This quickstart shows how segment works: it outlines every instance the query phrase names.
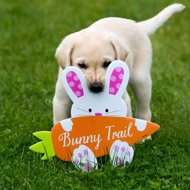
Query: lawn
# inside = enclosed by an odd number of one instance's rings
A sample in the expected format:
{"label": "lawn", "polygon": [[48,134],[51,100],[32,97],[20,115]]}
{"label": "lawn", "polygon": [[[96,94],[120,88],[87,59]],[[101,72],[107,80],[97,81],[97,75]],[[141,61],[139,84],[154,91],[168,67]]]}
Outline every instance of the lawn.
{"label": "lawn", "polygon": [[[54,56],[56,48],[64,36],[88,26],[95,21],[104,17],[113,16],[129,18],[138,21],[147,19],[153,16],[166,6],[174,2],[173,0],[141,0],[137,1],[131,0],[79,0],[49,0],[43,1],[35,0],[31,1],[23,0],[0,0],[0,7],[0,122],[0,189],[30,189],[34,190],[61,189],[167,189],[190,189],[190,4],[188,0],[178,0],[188,7],[181,13],[173,17],[151,37],[153,48],[152,78],[153,84],[151,108],[152,112],[152,122],[160,124],[161,129],[152,136],[154,140],[135,145],[135,155],[132,163],[125,169],[119,167],[114,169],[109,162],[108,156],[98,159],[99,169],[90,173],[83,173],[79,171],[70,163],[62,161],[55,157],[51,160],[45,161],[40,161],[41,155],[30,151],[28,147],[38,141],[31,133],[42,130],[50,130],[52,126],[52,104],[57,76],[58,66]],[[135,105],[131,90],[128,90],[132,98],[133,113],[135,113]]]}

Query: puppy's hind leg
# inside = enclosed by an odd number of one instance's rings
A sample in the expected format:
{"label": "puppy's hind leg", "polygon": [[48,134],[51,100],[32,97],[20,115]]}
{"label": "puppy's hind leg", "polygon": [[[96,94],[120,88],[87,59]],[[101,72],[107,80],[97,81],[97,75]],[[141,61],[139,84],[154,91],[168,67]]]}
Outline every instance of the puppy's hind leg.
{"label": "puppy's hind leg", "polygon": [[134,93],[135,100],[136,104],[136,118],[142,119],[147,121],[151,121],[151,113],[150,109],[151,95],[152,83],[150,73],[144,73],[136,71],[135,72],[134,74],[132,71],[132,76],[131,78],[130,85]]}
{"label": "puppy's hind leg", "polygon": [[150,74],[151,65],[152,61],[152,52],[151,43],[148,37],[144,36],[144,38],[139,45],[139,48],[137,49],[136,56],[134,60],[133,68],[131,74],[129,82],[131,88],[134,94],[136,105],[136,118],[142,119],[147,121],[151,121],[151,112],[150,107],[152,88],[152,82]]}
{"label": "puppy's hind leg", "polygon": [[[139,118],[147,121],[151,121],[151,112],[150,108],[151,96],[152,83],[150,73],[144,73],[136,71],[134,71],[136,72],[131,74],[135,76],[132,76],[131,85],[132,90],[133,90],[136,103],[136,118]],[[145,139],[151,139],[151,136],[150,136]],[[145,140],[141,141],[144,142],[144,141]]]}

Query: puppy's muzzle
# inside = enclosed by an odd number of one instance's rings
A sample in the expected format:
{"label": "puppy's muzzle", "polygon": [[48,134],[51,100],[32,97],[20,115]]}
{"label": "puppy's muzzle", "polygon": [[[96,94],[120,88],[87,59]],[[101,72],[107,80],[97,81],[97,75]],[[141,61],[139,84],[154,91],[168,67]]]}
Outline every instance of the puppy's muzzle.
{"label": "puppy's muzzle", "polygon": [[92,92],[97,93],[102,92],[103,88],[103,84],[100,82],[93,82],[91,83],[90,84],[89,88]]}

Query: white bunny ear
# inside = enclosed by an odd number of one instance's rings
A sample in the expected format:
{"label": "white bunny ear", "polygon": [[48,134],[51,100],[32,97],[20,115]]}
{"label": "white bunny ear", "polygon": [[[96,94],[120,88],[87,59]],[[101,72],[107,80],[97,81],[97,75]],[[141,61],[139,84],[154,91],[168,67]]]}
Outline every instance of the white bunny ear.
{"label": "white bunny ear", "polygon": [[76,67],[72,66],[70,66],[65,69],[62,74],[62,78],[63,84],[67,93],[73,102],[78,101],[76,100],[84,96],[86,88],[87,88],[85,82],[85,77],[81,70]]}
{"label": "white bunny ear", "polygon": [[105,88],[106,93],[113,95],[116,95],[122,97],[126,89],[128,83],[129,77],[129,69],[126,63],[122,61],[118,60],[116,60],[111,63],[107,70],[105,80]]}

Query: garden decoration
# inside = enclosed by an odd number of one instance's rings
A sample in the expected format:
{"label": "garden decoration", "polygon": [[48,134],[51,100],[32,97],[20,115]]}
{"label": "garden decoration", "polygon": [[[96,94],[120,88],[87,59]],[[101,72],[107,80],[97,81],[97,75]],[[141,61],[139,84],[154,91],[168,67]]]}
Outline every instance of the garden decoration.
{"label": "garden decoration", "polygon": [[30,146],[31,150],[41,153],[45,155],[40,159],[45,160],[56,155],[61,159],[65,161],[72,161],[75,166],[83,171],[89,171],[93,168],[98,169],[97,158],[109,154],[110,156],[110,160],[114,167],[121,165],[121,166],[125,167],[127,162],[131,162],[134,154],[133,147],[129,146],[151,135],[159,129],[159,125],[139,119],[131,118],[127,118],[127,109],[126,104],[122,98],[127,86],[129,78],[129,71],[128,66],[123,62],[118,60],[111,63],[107,70],[105,78],[105,87],[103,92],[99,93],[93,93],[88,89],[84,75],[81,70],[76,67],[68,67],[63,71],[62,78],[66,91],[73,102],[71,110],[71,118],[60,121],[52,128],[51,132],[47,131],[36,132],[32,134],[42,140],[42,141]]}

